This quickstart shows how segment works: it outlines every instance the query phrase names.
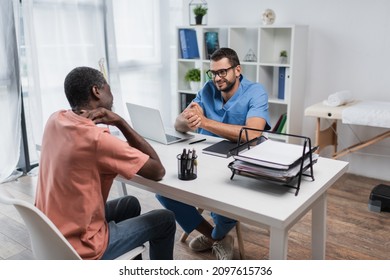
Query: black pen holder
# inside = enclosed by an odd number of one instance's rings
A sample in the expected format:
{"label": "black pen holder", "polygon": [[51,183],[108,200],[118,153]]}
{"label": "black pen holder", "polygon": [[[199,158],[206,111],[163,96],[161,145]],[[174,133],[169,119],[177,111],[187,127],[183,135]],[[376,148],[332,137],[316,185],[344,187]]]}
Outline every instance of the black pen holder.
{"label": "black pen holder", "polygon": [[193,180],[197,178],[197,156],[188,159],[184,158],[183,159],[181,154],[177,154],[178,166],[178,178],[181,180]]}

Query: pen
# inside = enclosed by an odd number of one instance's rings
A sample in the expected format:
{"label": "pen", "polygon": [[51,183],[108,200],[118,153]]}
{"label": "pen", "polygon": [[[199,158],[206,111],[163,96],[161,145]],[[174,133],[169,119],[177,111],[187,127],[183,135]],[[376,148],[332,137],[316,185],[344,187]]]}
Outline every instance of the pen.
{"label": "pen", "polygon": [[192,158],[193,160],[196,159],[196,153],[195,149],[192,149]]}
{"label": "pen", "polygon": [[184,176],[186,168],[186,158],[187,154],[186,149],[183,149],[183,151],[181,155],[181,164],[180,169],[181,167],[181,172],[182,176]]}
{"label": "pen", "polygon": [[193,144],[199,143],[205,141],[206,141],[205,137],[204,139],[197,140],[189,143],[190,145]]}
{"label": "pen", "polygon": [[187,165],[186,170],[188,172],[190,172],[191,165],[192,159],[192,152],[189,148],[188,151],[186,164]]}
{"label": "pen", "polygon": [[197,165],[196,160],[196,152],[194,148],[192,151],[191,167],[190,172],[192,175],[194,171],[194,166],[196,166]]}

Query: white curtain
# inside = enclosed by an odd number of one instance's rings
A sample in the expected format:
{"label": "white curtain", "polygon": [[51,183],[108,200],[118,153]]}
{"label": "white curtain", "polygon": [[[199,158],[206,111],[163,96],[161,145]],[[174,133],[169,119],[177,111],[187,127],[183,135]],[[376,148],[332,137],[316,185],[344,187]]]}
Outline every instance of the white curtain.
{"label": "white curtain", "polygon": [[172,125],[172,116],[176,117],[178,105],[176,94],[171,83],[171,71],[175,68],[175,60],[170,59],[176,57],[171,44],[175,44],[174,36],[175,26],[181,23],[176,21],[176,17],[182,5],[182,0],[113,0],[113,16],[117,54],[123,102],[123,107],[127,118],[128,116],[125,107],[125,102],[131,102],[160,109],[164,121],[166,125]]}
{"label": "white curtain", "polygon": [[[99,69],[99,61],[103,58],[107,62],[106,36],[105,31],[106,21],[105,16],[107,0],[25,0],[22,2],[27,69],[28,109],[26,113],[26,118],[30,126],[32,142],[29,147],[34,149],[34,145],[41,142],[44,125],[51,114],[60,109],[68,109],[69,105],[64,93],[63,82],[67,73],[74,68],[80,66],[87,66]],[[119,103],[121,99],[114,96]]]}
{"label": "white curtain", "polygon": [[14,19],[13,4],[12,0],[2,0],[0,3],[0,116],[2,127],[0,141],[0,183],[4,182],[12,174],[16,167],[19,159],[21,138],[21,103],[20,86],[16,37],[15,23]]}

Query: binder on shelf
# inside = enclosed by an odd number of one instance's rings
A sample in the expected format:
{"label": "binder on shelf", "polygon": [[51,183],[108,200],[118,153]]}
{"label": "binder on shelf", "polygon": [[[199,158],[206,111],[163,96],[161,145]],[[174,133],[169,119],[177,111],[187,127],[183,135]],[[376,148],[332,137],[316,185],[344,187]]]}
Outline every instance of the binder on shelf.
{"label": "binder on shelf", "polygon": [[284,100],[287,100],[289,96],[287,93],[289,92],[290,82],[290,68],[288,67],[286,67],[285,74],[284,92]]}
{"label": "binder on shelf", "polygon": [[206,58],[209,60],[212,54],[212,53],[218,49],[219,49],[219,43],[218,32],[205,32],[204,34],[205,44]]}
{"label": "binder on shelf", "polygon": [[281,114],[278,119],[275,125],[272,129],[273,132],[276,132],[278,128],[279,127],[284,114]]}
{"label": "binder on shelf", "polygon": [[184,111],[187,106],[186,107],[187,100],[186,102],[187,98],[187,97],[185,93],[180,93],[181,100],[180,104],[181,106],[180,110],[181,108],[181,111]]}
{"label": "binder on shelf", "polygon": [[288,114],[284,113],[279,116],[279,117],[276,124],[275,125],[272,130],[272,132],[282,133],[286,132],[287,115]]}
{"label": "binder on shelf", "polygon": [[180,95],[181,99],[180,106],[181,111],[185,110],[189,105],[195,97],[197,95],[190,93],[183,93],[184,92],[180,93]]}
{"label": "binder on shelf", "polygon": [[[298,195],[302,176],[309,176],[314,182],[313,164],[317,162],[318,155],[312,153],[316,152],[317,147],[312,147],[310,138],[302,136],[290,134],[282,134],[286,136],[299,138],[303,141],[303,145],[292,144],[268,139],[264,141],[253,139],[240,145],[231,151],[235,160],[228,165],[232,172],[231,180],[236,174],[262,180],[266,180],[286,186],[295,189],[295,195]],[[248,130],[258,131],[264,133],[277,133],[275,132],[243,127],[240,132],[239,141],[242,139],[242,133],[248,134]],[[303,173],[309,170],[309,173]],[[259,137],[264,139],[264,136]],[[242,147],[246,148],[243,151]]]}
{"label": "binder on shelf", "polygon": [[283,129],[286,124],[287,119],[287,115],[286,113],[282,115],[282,118],[280,123],[277,129],[277,132],[280,133],[281,133]]}
{"label": "binder on shelf", "polygon": [[286,121],[283,126],[280,132],[281,134],[285,134],[287,130],[287,121]]}
{"label": "binder on shelf", "polygon": [[279,67],[278,85],[278,99],[284,99],[285,97],[285,92],[286,74],[286,67]]}
{"label": "binder on shelf", "polygon": [[193,59],[200,58],[197,40],[196,30],[192,29],[179,29],[179,36],[181,51],[181,57],[184,59]]}

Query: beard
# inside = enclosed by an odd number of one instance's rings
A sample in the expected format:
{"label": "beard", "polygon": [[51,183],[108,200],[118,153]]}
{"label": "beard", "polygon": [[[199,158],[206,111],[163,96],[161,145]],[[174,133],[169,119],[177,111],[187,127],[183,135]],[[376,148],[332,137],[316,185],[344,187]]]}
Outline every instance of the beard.
{"label": "beard", "polygon": [[237,79],[232,80],[234,81],[230,81],[226,79],[222,78],[220,81],[220,83],[218,83],[214,81],[215,86],[222,92],[229,92],[234,86],[237,80]]}

